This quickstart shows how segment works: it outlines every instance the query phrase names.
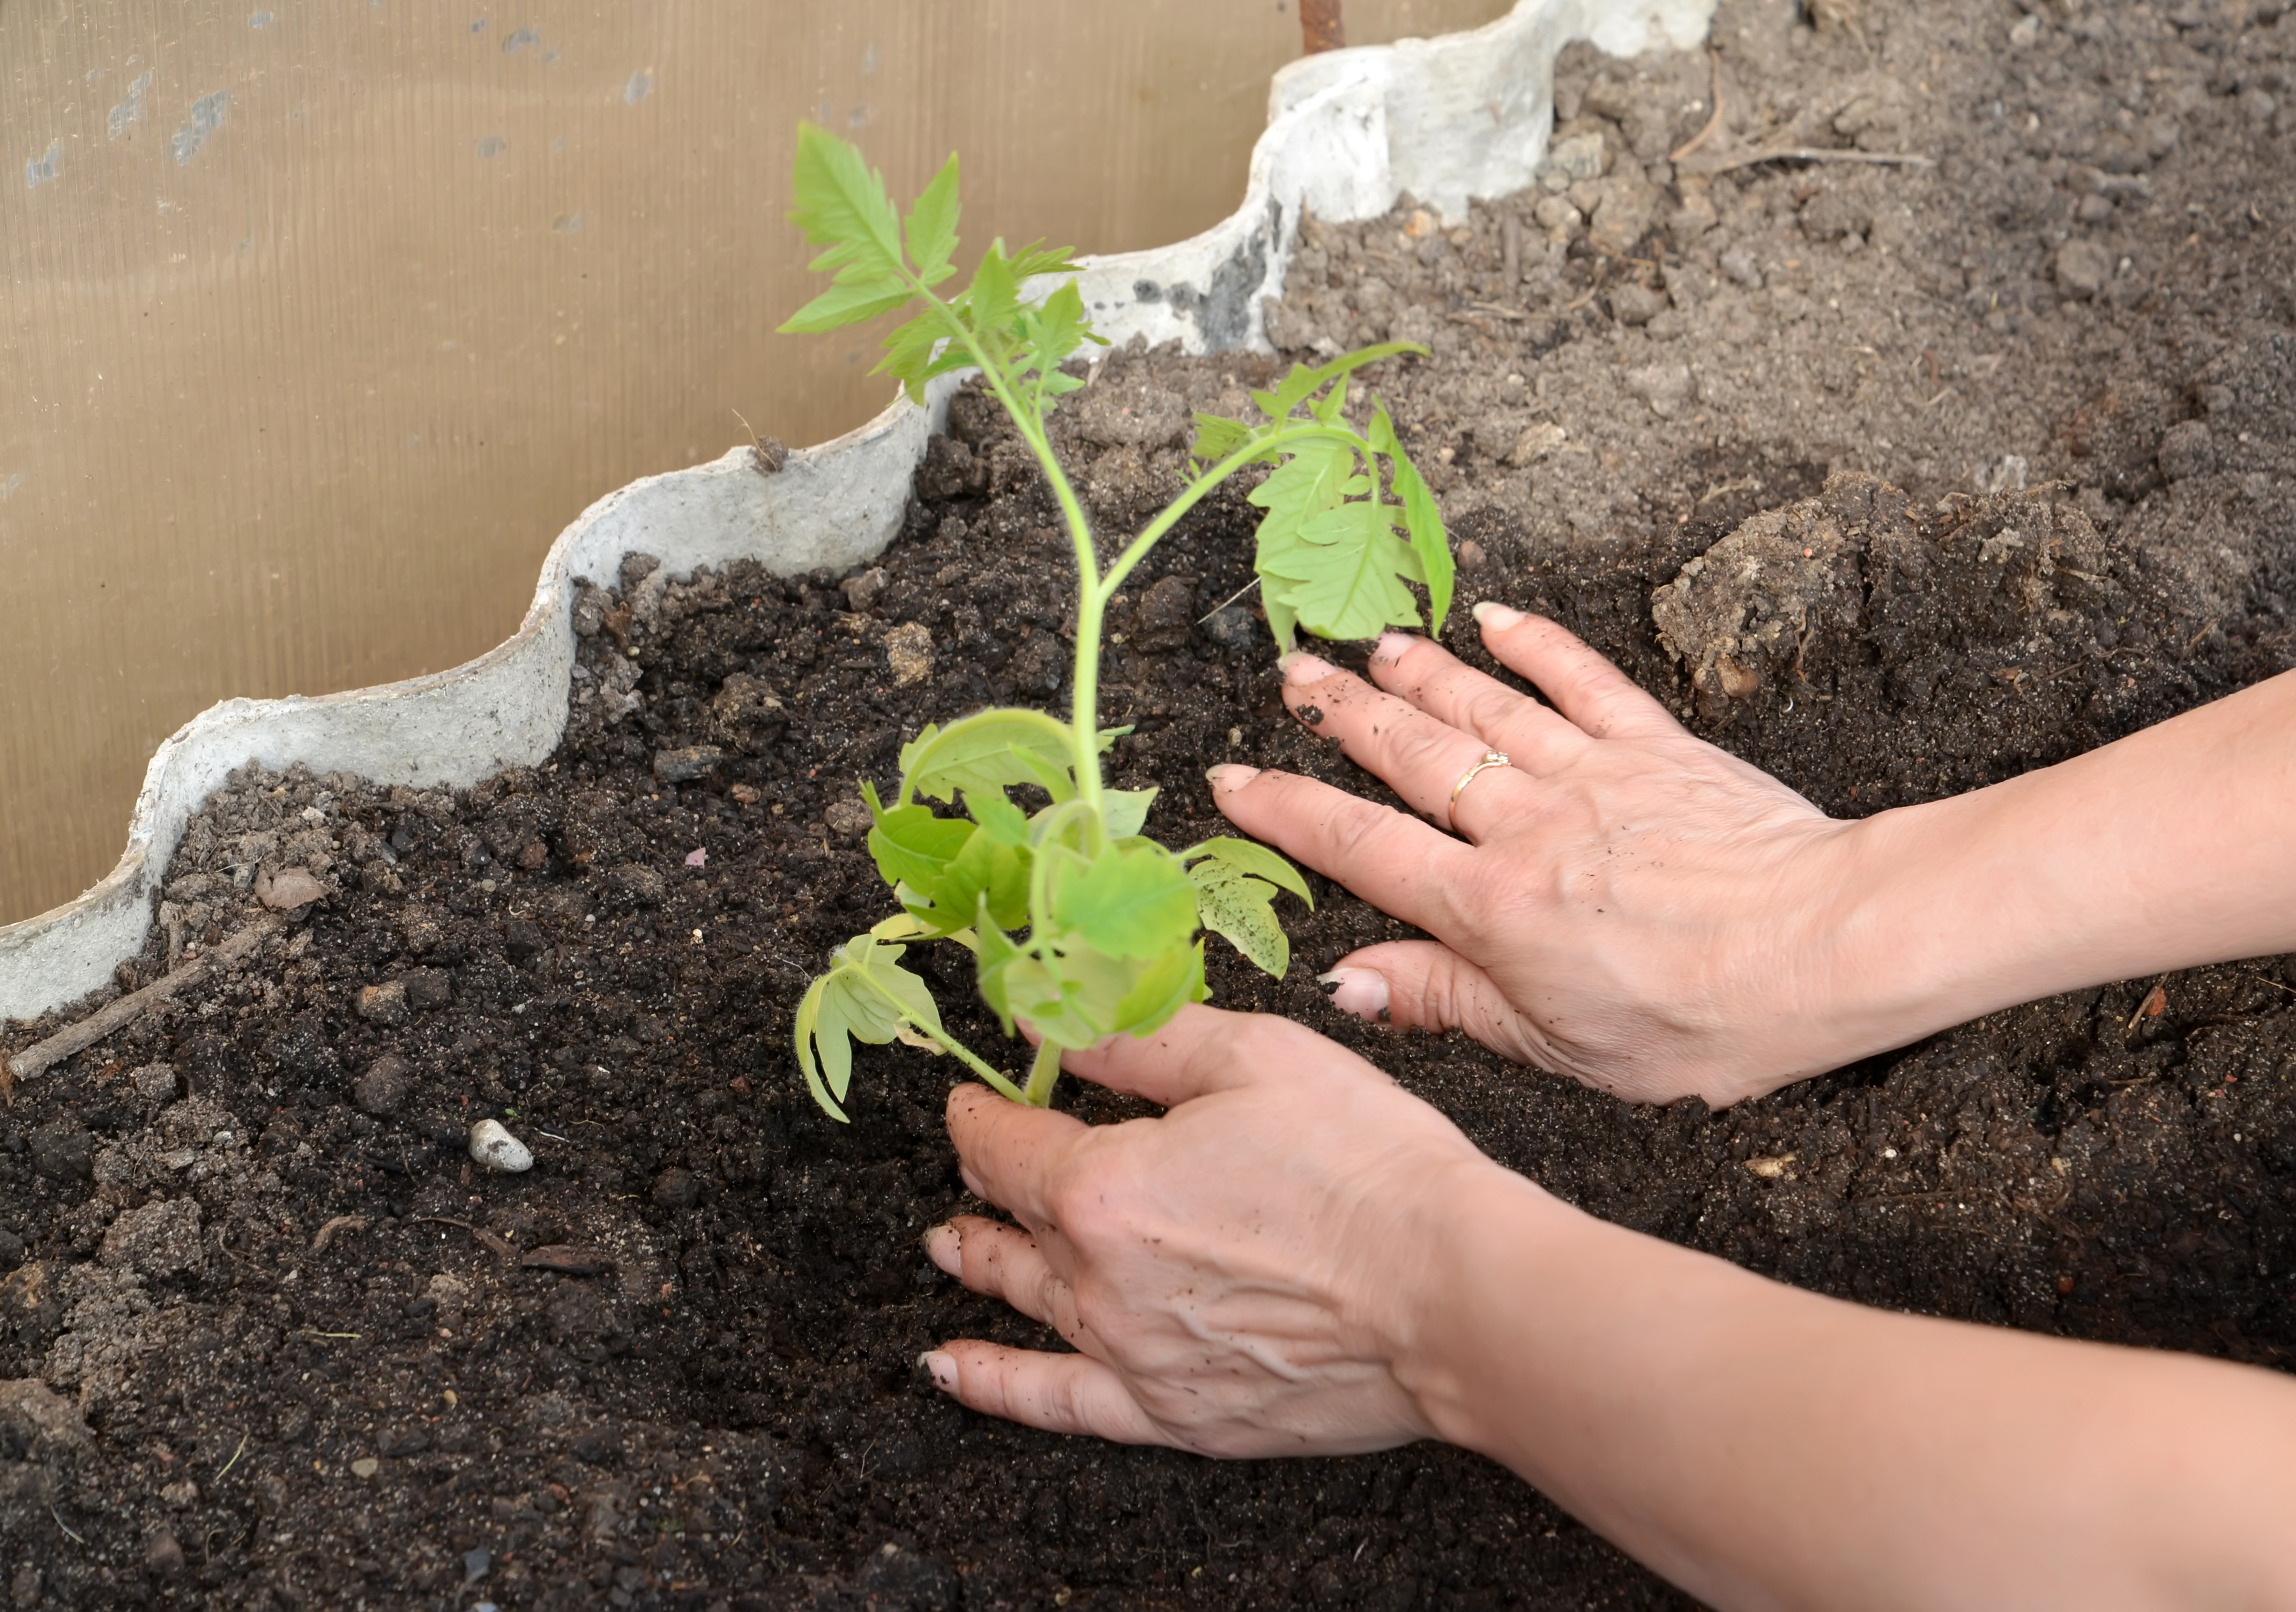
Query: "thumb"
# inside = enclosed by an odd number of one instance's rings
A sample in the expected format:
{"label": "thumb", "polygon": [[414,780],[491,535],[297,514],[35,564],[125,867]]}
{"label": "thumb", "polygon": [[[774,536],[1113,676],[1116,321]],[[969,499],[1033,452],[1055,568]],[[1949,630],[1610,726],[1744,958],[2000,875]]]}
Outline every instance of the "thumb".
{"label": "thumb", "polygon": [[1552,1068],[1544,1037],[1482,969],[1435,941],[1384,943],[1353,953],[1319,978],[1337,1009],[1373,1021],[1439,1034],[1457,1028],[1487,1047],[1515,1061]]}

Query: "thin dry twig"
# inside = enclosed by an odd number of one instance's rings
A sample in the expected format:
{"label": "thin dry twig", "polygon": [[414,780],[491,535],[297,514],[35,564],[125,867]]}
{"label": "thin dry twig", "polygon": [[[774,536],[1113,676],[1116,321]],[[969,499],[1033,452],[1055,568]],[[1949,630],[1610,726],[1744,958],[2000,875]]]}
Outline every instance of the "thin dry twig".
{"label": "thin dry twig", "polygon": [[232,1457],[217,1473],[211,1482],[219,1484],[222,1480],[235,1465],[247,1446],[250,1436],[243,1434]]}
{"label": "thin dry twig", "polygon": [[119,998],[87,1018],[60,1031],[0,1064],[0,1099],[12,1100],[17,1080],[34,1077],[135,1020],[148,1009],[203,978],[212,965],[226,965],[242,959],[280,927],[282,919],[268,915],[247,925],[208,952],[192,960],[150,986]]}
{"label": "thin dry twig", "polygon": [[1878,165],[1934,166],[1934,159],[1915,153],[1876,152],[1833,148],[1785,147],[1762,150],[1693,166],[1693,172],[1710,175],[1723,173],[1767,161],[1846,162]]}
{"label": "thin dry twig", "polygon": [[1711,114],[1704,126],[1685,143],[1670,153],[1669,161],[1678,163],[1702,146],[1721,125],[1724,113],[1721,70],[1718,52],[1710,50],[1712,74]]}

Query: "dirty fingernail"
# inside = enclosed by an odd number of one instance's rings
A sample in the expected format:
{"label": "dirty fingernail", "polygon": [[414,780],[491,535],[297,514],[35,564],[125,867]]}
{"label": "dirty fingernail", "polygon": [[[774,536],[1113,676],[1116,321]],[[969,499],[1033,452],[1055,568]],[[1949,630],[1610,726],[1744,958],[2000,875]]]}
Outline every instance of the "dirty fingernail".
{"label": "dirty fingernail", "polygon": [[945,1273],[958,1277],[962,1272],[961,1234],[953,1225],[944,1223],[928,1229],[922,1240],[924,1249],[932,1264]]}
{"label": "dirty fingernail", "polygon": [[1415,635],[1397,631],[1389,631],[1382,635],[1374,648],[1373,659],[1390,664],[1398,660],[1422,640]]}
{"label": "dirty fingernail", "polygon": [[1294,651],[1281,658],[1278,663],[1287,683],[1293,685],[1302,685],[1319,682],[1336,674],[1336,668],[1318,657],[1303,651]]}
{"label": "dirty fingernail", "polygon": [[1390,996],[1389,985],[1383,975],[1371,970],[1341,968],[1318,976],[1318,983],[1325,987],[1335,1008],[1350,1014],[1381,1022],[1388,1022]]}
{"label": "dirty fingernail", "polygon": [[1488,630],[1502,630],[1513,626],[1525,618],[1524,613],[1495,601],[1485,600],[1472,606],[1472,614],[1480,625]]}
{"label": "dirty fingernail", "polygon": [[1259,774],[1259,769],[1238,764],[1225,764],[1210,768],[1205,775],[1218,794],[1230,794],[1241,790]]}
{"label": "dirty fingernail", "polygon": [[921,1354],[916,1363],[931,1379],[935,1387],[942,1392],[954,1394],[958,1388],[957,1371],[953,1357],[941,1351],[934,1350]]}

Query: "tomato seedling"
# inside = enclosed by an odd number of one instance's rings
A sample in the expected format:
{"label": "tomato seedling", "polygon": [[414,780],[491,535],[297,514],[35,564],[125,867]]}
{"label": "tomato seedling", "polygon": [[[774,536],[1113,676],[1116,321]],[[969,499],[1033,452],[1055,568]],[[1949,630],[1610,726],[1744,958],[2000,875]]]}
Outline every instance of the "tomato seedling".
{"label": "tomato seedling", "polygon": [[[1098,343],[1072,276],[1037,302],[1023,299],[1026,282],[1074,271],[1068,250],[990,243],[966,289],[945,299],[935,289],[956,273],[958,161],[952,156],[903,217],[857,148],[809,124],[800,128],[791,218],[823,251],[812,265],[833,282],[781,328],[818,333],[921,305],[884,342],[881,364],[919,405],[932,377],[975,368],[1043,470],[1072,543],[1078,576],[1071,711],[1066,723],[1037,709],[995,708],[922,732],[901,750],[899,788],[890,804],[867,782],[868,847],[901,912],[843,945],[802,999],[796,1019],[797,1054],[815,1100],[840,1121],[851,1076],[851,1042],[905,1042],[952,1053],[1007,1098],[1047,1105],[1063,1052],[1123,1033],[1146,1036],[1206,991],[1201,930],[1221,935],[1254,965],[1280,978],[1289,963],[1289,944],[1271,904],[1282,889],[1309,901],[1307,882],[1282,856],[1251,841],[1215,836],[1175,853],[1141,833],[1155,790],[1106,788],[1100,757],[1119,735],[1097,726],[1102,629],[1111,601],[1158,541],[1226,479],[1252,464],[1274,467],[1248,499],[1261,511],[1255,561],[1271,633],[1287,649],[1298,631],[1349,640],[1422,622],[1412,583],[1426,588],[1431,629],[1439,633],[1452,598],[1453,561],[1436,503],[1376,399],[1361,430],[1345,418],[1349,375],[1368,363],[1423,348],[1400,342],[1364,348],[1253,393],[1259,424],[1198,413],[1186,487],[1103,566],[1087,517],[1053,447],[1047,421],[1062,397],[1085,384],[1061,366],[1084,345]],[[981,993],[1010,1036],[1022,1021],[1041,1039],[1026,1081],[1013,1081],[948,1034],[925,983],[900,964],[907,944],[941,938],[972,951]],[[1027,812],[1007,792],[1017,786],[1042,790],[1047,803]]]}

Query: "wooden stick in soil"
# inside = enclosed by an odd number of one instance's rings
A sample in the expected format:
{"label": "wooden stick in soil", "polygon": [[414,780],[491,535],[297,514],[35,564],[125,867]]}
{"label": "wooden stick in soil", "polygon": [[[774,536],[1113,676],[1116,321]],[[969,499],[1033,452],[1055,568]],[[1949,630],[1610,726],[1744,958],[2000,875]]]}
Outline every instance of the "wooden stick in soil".
{"label": "wooden stick in soil", "polygon": [[1341,0],[1300,0],[1304,53],[1312,54],[1345,47]]}
{"label": "wooden stick in soil", "polygon": [[148,1009],[205,978],[211,965],[227,965],[242,958],[280,927],[280,918],[263,917],[230,936],[212,950],[188,961],[154,983],[114,1001],[91,1016],[48,1037],[0,1064],[0,1099],[12,1099],[16,1081],[34,1077],[135,1020]]}

